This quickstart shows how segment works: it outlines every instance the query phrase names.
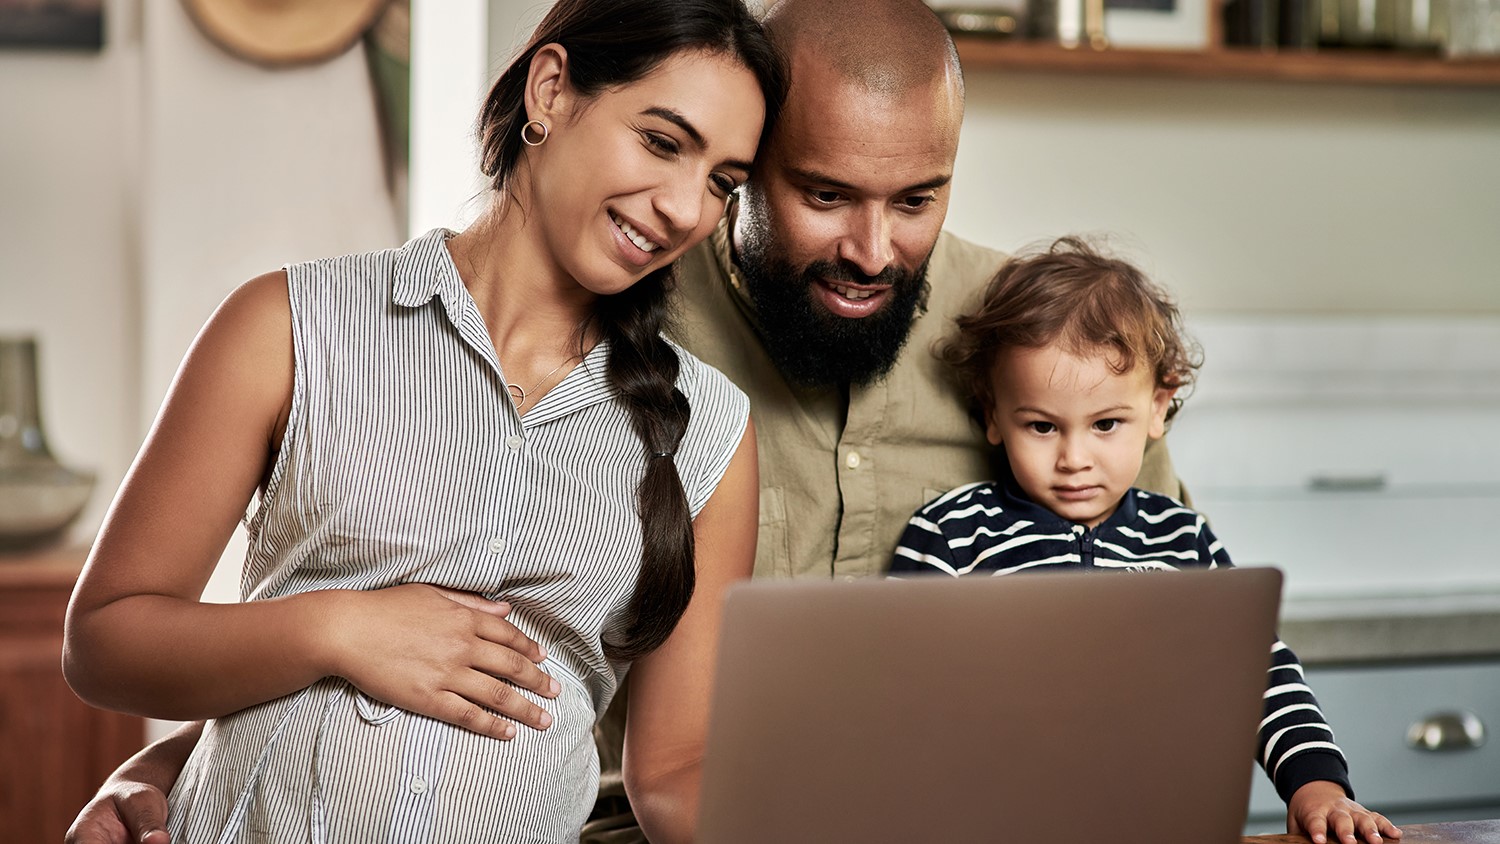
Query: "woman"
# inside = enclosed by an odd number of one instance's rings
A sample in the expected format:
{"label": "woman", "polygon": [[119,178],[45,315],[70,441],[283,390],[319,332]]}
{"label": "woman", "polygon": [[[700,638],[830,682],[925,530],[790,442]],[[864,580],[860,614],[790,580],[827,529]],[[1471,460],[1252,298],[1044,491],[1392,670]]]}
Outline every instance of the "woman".
{"label": "woman", "polygon": [[[253,279],[225,300],[190,350],[154,428],[111,508],[69,610],[65,669],[78,694],[96,705],[170,719],[212,718],[170,797],[173,840],[575,840],[597,789],[592,727],[629,669],[633,674],[626,777],[644,826],[655,841],[691,837],[719,599],[728,582],[749,575],[755,539],[756,460],[746,398],[724,378],[661,338],[672,260],[712,231],[731,192],[746,178],[765,122],[773,116],[785,85],[773,50],[739,0],[560,0],[491,92],[480,119],[484,169],[496,190],[493,205],[463,234],[435,231],[397,250],[312,262]],[[208,605],[197,601],[225,541],[257,491],[240,605]]]}

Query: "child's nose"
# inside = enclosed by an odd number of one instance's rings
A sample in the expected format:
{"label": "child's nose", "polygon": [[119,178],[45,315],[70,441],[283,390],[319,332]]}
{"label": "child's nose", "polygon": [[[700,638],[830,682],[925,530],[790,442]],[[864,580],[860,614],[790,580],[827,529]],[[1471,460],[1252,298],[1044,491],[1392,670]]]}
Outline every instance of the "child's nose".
{"label": "child's nose", "polygon": [[1075,472],[1091,468],[1091,457],[1084,443],[1074,436],[1061,439],[1061,446],[1058,457],[1058,467],[1060,471]]}

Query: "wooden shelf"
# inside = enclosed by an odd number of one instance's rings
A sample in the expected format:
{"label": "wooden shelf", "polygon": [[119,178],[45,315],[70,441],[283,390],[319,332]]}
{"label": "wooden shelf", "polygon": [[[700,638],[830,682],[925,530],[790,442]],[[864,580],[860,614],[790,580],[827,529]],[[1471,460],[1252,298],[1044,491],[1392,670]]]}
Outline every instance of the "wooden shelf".
{"label": "wooden shelf", "polygon": [[955,40],[965,71],[1005,71],[1150,76],[1186,78],[1487,88],[1500,88],[1500,58],[1450,60],[1434,55],[1336,49],[1319,52],[1270,52],[1222,47],[1203,50],[1092,49],[1085,47],[1068,49],[1049,43],[957,36]]}

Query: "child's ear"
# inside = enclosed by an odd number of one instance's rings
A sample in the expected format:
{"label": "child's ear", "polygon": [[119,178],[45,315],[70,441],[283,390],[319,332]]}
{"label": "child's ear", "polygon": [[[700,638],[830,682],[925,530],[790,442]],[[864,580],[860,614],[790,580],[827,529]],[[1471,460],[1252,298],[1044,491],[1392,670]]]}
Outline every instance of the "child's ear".
{"label": "child's ear", "polygon": [[988,442],[993,446],[999,447],[1003,441],[1000,428],[997,423],[995,416],[995,411],[993,407],[986,407],[984,414],[986,425],[986,437]]}
{"label": "child's ear", "polygon": [[1164,438],[1166,417],[1177,388],[1168,388],[1158,387],[1153,393],[1150,422],[1148,429],[1148,436],[1152,439]]}
{"label": "child's ear", "polygon": [[569,82],[567,50],[561,44],[550,43],[540,47],[531,59],[525,91],[525,104],[526,116],[530,119],[539,120],[551,127],[571,108],[572,89]]}

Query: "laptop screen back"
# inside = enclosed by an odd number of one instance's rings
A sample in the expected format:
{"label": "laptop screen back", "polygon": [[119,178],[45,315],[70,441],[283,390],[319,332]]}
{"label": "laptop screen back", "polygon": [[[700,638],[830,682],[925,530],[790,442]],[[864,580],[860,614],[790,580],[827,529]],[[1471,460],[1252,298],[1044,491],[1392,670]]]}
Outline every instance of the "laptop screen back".
{"label": "laptop screen back", "polygon": [[840,583],[754,582],[734,587],[727,600],[703,783],[699,840],[706,842],[1196,842],[1238,842],[1246,811],[1251,767],[1282,580],[1274,568],[1166,573],[1042,574],[1009,577]]}

